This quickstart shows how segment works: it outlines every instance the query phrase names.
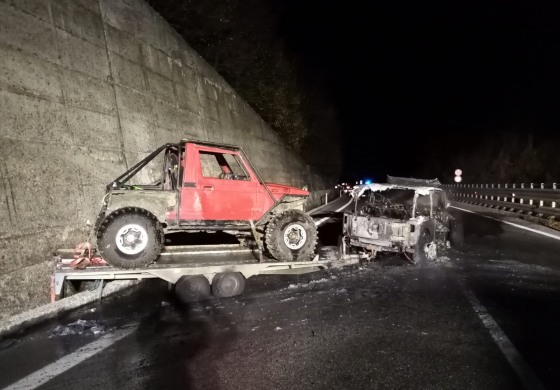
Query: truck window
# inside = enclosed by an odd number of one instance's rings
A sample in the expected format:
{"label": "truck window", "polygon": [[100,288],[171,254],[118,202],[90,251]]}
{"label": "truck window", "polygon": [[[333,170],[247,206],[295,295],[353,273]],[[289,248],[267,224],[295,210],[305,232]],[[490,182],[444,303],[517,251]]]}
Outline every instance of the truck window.
{"label": "truck window", "polygon": [[423,216],[430,216],[430,196],[428,195],[419,195],[417,201],[416,216],[420,215]]}
{"label": "truck window", "polygon": [[441,208],[445,208],[445,203],[443,198],[443,194],[440,192],[434,192],[433,195],[433,201],[434,207]]}
{"label": "truck window", "polygon": [[245,171],[239,158],[239,156],[230,154],[224,154],[224,157],[226,161],[232,172],[237,180],[248,180],[248,175]]}
{"label": "truck window", "polygon": [[202,176],[207,177],[218,178],[222,171],[222,170],[218,162],[217,155],[216,153],[204,152],[200,152],[200,160],[202,171]]}
{"label": "truck window", "polygon": [[203,177],[215,178],[229,180],[248,180],[249,178],[237,156],[232,154],[200,151],[200,158],[202,173]]}

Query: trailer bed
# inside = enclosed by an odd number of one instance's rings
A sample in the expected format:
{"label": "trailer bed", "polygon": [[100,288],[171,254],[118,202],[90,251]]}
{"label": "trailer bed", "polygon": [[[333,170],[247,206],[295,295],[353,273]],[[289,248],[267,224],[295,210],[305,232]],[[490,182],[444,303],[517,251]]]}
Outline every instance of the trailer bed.
{"label": "trailer bed", "polygon": [[70,265],[73,259],[73,250],[67,249],[60,249],[55,254],[54,291],[56,299],[61,298],[64,284],[67,280],[83,281],[88,280],[137,280],[158,278],[174,284],[183,276],[196,275],[204,275],[211,282],[214,275],[221,273],[239,272],[247,279],[255,275],[268,274],[303,274],[331,268],[338,268],[359,263],[359,258],[355,255],[342,255],[337,258],[321,259],[317,255],[312,261],[294,262],[280,262],[264,257],[263,261],[259,261],[259,253],[250,249],[243,248],[238,245],[223,244],[208,246],[183,246],[165,247],[157,261],[148,267],[136,269],[122,269],[109,266],[90,266],[84,269],[74,269]]}

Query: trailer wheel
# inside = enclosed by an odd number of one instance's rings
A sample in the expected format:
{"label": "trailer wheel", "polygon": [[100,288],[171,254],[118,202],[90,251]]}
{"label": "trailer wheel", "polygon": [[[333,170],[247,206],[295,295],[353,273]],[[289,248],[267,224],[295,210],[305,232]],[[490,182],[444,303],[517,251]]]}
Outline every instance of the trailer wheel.
{"label": "trailer wheel", "polygon": [[175,285],[175,293],[180,302],[187,303],[208,299],[210,295],[210,285],[207,278],[202,275],[192,275],[188,276],[182,276]]}
{"label": "trailer wheel", "polygon": [[272,218],[267,227],[265,240],[267,248],[271,255],[276,259],[280,261],[305,261],[310,260],[314,257],[317,240],[317,230],[313,219],[307,214],[300,210],[295,209],[291,209],[283,212]]}
{"label": "trailer wheel", "polygon": [[98,249],[103,258],[108,261],[111,265],[123,268],[134,268],[146,266],[154,261],[158,257],[161,252],[163,244],[163,231],[160,223],[150,214],[140,209],[126,209],[121,211],[117,211],[108,216],[103,222],[98,230],[97,237]]}
{"label": "trailer wheel", "polygon": [[214,276],[212,283],[212,292],[215,297],[219,298],[223,298],[236,296],[242,294],[245,286],[245,278],[241,273],[237,272],[231,273],[219,273]]}

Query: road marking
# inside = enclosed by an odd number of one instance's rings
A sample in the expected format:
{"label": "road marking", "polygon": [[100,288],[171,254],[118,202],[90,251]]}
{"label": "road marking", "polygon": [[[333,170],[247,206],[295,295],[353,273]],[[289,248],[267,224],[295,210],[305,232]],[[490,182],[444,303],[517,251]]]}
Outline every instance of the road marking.
{"label": "road marking", "polygon": [[134,332],[137,328],[136,326],[116,332],[111,334],[107,334],[69,354],[16,382],[5,388],[4,390],[35,389],[57,376],[71,369],[97,353],[101,352],[120,340]]}
{"label": "road marking", "polygon": [[521,225],[514,223],[502,220],[492,217],[481,214],[480,213],[469,210],[454,206],[450,206],[450,207],[466,212],[476,214],[482,217],[497,221],[506,224],[520,228],[534,233],[539,234],[558,240],[560,240],[560,236],[555,235],[550,233],[544,232],[534,229]]}
{"label": "road marking", "polygon": [[[326,221],[331,218],[330,215],[329,217],[325,217],[316,222],[315,223],[316,226],[318,226],[325,222]],[[353,200],[352,198],[350,201],[338,209],[333,212],[338,212],[344,209],[350,204],[354,201]]]}
{"label": "road marking", "polygon": [[484,306],[480,302],[472,292],[468,290],[463,290],[464,294],[472,306],[478,316],[503,354],[522,382],[527,389],[544,390],[545,388],[542,383],[517,350],[513,344]]}

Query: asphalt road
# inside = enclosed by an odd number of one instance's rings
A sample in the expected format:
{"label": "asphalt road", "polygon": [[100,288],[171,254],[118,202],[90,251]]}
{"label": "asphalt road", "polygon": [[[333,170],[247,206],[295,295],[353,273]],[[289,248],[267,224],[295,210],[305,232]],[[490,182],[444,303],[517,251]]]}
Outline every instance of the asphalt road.
{"label": "asphalt road", "polygon": [[[34,328],[0,344],[0,388],[91,389],[389,389],[484,389],[560,388],[560,322],[560,241],[455,209],[455,214],[464,221],[466,239],[464,248],[443,253],[437,264],[422,269],[388,257],[353,269],[317,273],[301,276],[260,276],[249,279],[245,293],[241,297],[199,303],[186,307],[176,303],[163,282],[149,281],[126,293]],[[321,245],[335,245],[342,225],[339,210],[349,199],[341,199],[316,213],[316,221],[325,218],[320,228]],[[71,324],[78,320],[92,320],[80,334],[66,335],[61,333],[82,328]]]}

